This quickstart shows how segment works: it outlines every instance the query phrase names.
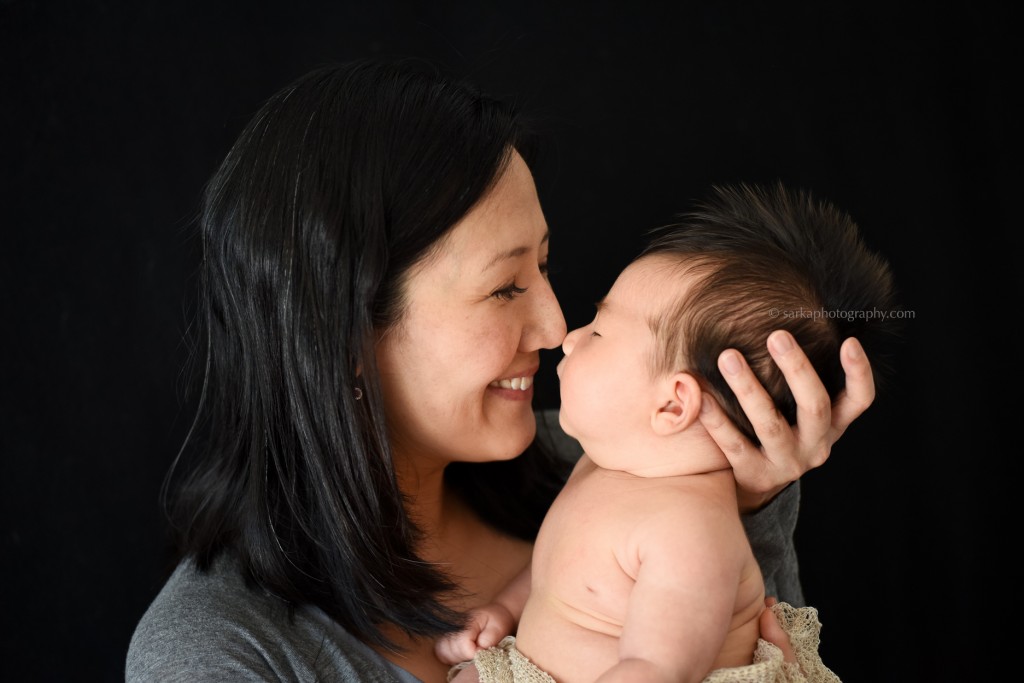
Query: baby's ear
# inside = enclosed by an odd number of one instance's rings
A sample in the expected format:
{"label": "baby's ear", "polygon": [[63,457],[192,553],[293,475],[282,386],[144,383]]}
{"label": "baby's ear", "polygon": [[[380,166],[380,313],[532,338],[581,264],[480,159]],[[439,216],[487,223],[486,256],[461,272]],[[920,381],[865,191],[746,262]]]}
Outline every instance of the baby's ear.
{"label": "baby's ear", "polygon": [[684,430],[697,420],[701,409],[702,394],[699,383],[694,376],[686,372],[679,372],[665,378],[658,383],[659,393],[657,407],[652,415],[652,427],[656,434],[665,436],[674,434]]}

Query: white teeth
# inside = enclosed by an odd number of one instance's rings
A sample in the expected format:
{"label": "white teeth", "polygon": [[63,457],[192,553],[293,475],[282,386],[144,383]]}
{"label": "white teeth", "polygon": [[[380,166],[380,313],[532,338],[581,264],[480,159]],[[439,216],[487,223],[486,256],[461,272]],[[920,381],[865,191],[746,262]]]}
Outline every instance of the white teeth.
{"label": "white teeth", "polygon": [[499,380],[489,383],[492,387],[524,391],[530,388],[533,383],[533,377],[526,376],[528,377],[519,377]]}

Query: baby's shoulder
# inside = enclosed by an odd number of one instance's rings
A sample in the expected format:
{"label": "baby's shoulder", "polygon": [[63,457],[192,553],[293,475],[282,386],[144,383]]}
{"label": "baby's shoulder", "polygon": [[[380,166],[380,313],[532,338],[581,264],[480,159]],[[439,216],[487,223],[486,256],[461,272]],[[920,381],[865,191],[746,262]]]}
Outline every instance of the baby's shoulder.
{"label": "baby's shoulder", "polygon": [[701,483],[697,477],[687,476],[656,480],[648,487],[635,487],[628,496],[616,502],[626,512],[633,525],[635,538],[654,545],[687,547],[692,544],[705,542],[709,539],[742,536],[744,532],[735,499]]}

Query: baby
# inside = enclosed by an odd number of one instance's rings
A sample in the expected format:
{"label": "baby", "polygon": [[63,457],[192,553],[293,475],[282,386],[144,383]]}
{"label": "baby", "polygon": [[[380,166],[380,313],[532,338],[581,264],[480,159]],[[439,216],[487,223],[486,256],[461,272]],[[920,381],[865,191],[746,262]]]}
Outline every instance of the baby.
{"label": "baby", "polygon": [[[551,680],[559,683],[701,681],[715,670],[752,665],[766,599],[763,578],[742,527],[730,464],[698,420],[704,392],[713,396],[756,445],[758,439],[717,367],[719,355],[725,348],[739,349],[790,423],[795,423],[795,405],[785,380],[766,349],[766,338],[784,328],[807,354],[833,399],[845,385],[838,346],[855,335],[875,362],[885,359],[877,345],[894,331],[888,315],[894,294],[888,264],[865,248],[851,219],[831,206],[780,186],[769,189],[741,186],[721,189],[681,222],[658,231],[644,252],[620,274],[589,324],[568,334],[558,372],[561,388],[560,424],[583,445],[584,453],[546,517],[535,543],[532,565],[489,606],[475,612],[466,631],[438,642],[437,655],[449,664],[471,660],[478,651],[501,643],[515,665],[532,670],[526,680]],[[839,680],[822,664],[815,680]],[[457,682],[477,675],[473,667],[462,667]],[[788,335],[777,334],[771,343],[787,343]]]}

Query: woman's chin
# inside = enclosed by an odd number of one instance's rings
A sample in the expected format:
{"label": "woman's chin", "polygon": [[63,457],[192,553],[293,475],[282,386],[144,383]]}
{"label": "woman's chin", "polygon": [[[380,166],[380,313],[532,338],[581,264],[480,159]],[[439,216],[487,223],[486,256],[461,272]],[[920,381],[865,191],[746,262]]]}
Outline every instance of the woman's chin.
{"label": "woman's chin", "polygon": [[504,429],[499,430],[495,437],[491,439],[491,447],[487,449],[490,456],[487,460],[501,461],[514,459],[526,451],[536,436],[536,420],[532,408],[504,423]]}

